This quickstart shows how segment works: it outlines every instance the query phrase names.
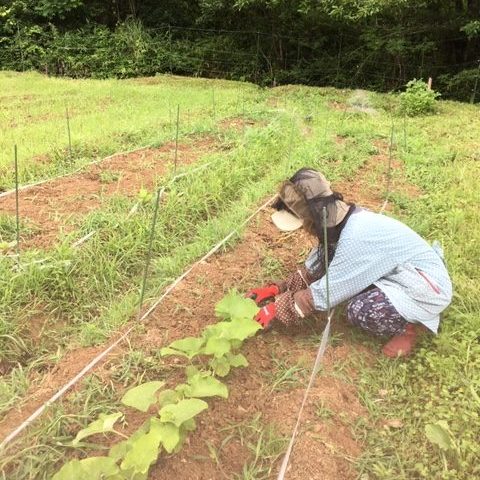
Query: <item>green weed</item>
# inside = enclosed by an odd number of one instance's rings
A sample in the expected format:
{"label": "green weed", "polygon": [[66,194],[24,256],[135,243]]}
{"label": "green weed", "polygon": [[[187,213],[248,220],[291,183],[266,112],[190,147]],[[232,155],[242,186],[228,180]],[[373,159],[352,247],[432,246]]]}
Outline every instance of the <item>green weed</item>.
{"label": "green weed", "polygon": [[279,436],[276,432],[275,427],[271,425],[264,425],[261,420],[261,414],[258,414],[252,418],[240,423],[232,425],[221,430],[230,433],[225,444],[234,439],[249,450],[251,458],[243,467],[241,473],[236,473],[229,477],[233,480],[265,480],[270,478],[275,468],[275,463],[280,457],[283,452],[287,442],[286,438]]}
{"label": "green weed", "polygon": [[303,365],[297,364],[292,365],[288,362],[282,359],[273,358],[273,365],[270,371],[262,372],[268,384],[268,391],[271,393],[289,389],[301,386],[305,381],[308,376],[308,370]]}

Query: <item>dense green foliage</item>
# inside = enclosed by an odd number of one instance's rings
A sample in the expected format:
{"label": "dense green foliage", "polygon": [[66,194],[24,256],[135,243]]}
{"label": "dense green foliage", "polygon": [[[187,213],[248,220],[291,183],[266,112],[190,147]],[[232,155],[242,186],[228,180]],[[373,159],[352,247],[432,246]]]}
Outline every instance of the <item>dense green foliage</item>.
{"label": "dense green foliage", "polygon": [[407,83],[406,91],[400,95],[401,109],[402,112],[410,116],[426,114],[434,111],[435,105],[435,100],[440,94],[429,88],[426,82],[415,79]]}
{"label": "dense green foliage", "polygon": [[102,2],[98,0],[0,0],[0,67],[6,69],[37,69],[53,74],[96,78],[150,75],[160,72],[251,80],[261,84],[300,83],[346,87],[367,87],[385,90],[400,88],[413,78],[433,77],[435,86],[444,96],[472,100],[480,71],[478,54],[480,47],[480,1],[399,0],[340,0],[235,0],[200,0],[189,2],[120,1]]}

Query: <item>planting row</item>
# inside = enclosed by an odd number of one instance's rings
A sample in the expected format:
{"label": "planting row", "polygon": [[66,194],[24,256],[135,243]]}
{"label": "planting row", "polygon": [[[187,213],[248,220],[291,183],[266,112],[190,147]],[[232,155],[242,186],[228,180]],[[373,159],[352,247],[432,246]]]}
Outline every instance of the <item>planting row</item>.
{"label": "planting row", "polygon": [[145,413],[155,409],[157,413],[146,420],[141,427],[128,437],[122,433],[115,430],[115,424],[126,415],[122,411],[109,414],[101,414],[100,418],[78,432],[72,443],[72,447],[80,447],[85,445],[84,440],[93,435],[111,433],[124,438],[120,443],[116,443],[109,449],[108,456],[96,456],[68,462],[54,475],[52,480],[113,480],[130,479],[141,480],[146,479],[151,465],[156,462],[163,448],[168,453],[179,451],[189,432],[196,429],[195,417],[209,407],[203,398],[214,397],[228,398],[228,387],[215,377],[226,377],[232,368],[249,366],[246,358],[238,351],[246,339],[254,335],[261,327],[253,318],[258,311],[256,303],[231,292],[216,305],[216,315],[223,320],[205,328],[200,337],[190,337],[175,341],[170,346],[161,349],[161,356],[176,355],[186,357],[189,361],[197,357],[196,365],[190,364],[185,370],[187,382],[165,390],[165,382],[160,380],[145,383],[128,390],[122,398],[122,404]]}

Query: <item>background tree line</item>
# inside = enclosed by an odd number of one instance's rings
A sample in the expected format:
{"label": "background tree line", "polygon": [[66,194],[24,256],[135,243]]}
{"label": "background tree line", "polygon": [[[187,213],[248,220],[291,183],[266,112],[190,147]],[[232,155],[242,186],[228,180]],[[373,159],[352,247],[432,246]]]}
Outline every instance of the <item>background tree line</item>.
{"label": "background tree line", "polygon": [[19,70],[36,69],[50,74],[77,77],[129,77],[163,72],[249,80],[265,85],[292,83],[346,87],[362,87],[384,90],[401,88],[409,79],[433,77],[436,87],[446,97],[470,100],[475,87],[480,90],[480,0],[163,0],[0,0],[0,68]]}

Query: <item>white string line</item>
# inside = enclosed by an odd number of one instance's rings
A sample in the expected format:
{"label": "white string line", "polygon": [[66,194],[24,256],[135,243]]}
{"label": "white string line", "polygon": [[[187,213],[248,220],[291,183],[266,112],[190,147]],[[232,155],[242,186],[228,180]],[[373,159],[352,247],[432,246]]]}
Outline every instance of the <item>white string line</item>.
{"label": "white string line", "polygon": [[276,480],[283,480],[285,476],[293,448],[300,424],[304,408],[312,386],[313,386],[316,376],[320,368],[326,349],[330,333],[331,320],[334,313],[334,309],[332,309],[328,317],[327,323],[322,334],[321,340],[308,385],[304,394],[293,432],[278,475]]}
{"label": "white string line", "polygon": [[[83,165],[76,169],[71,172],[61,175],[46,179],[19,187],[17,191],[23,191],[43,184],[74,175],[91,166],[98,164],[115,157],[123,155],[126,155],[151,148],[155,148],[154,144],[151,144],[140,147],[131,150],[118,152],[112,154],[108,156]],[[16,191],[16,189],[12,189],[7,191],[0,193],[0,199],[7,196],[14,194]],[[179,174],[178,177],[184,176],[186,174]],[[169,143],[167,141],[164,145]]]}
{"label": "white string line", "polygon": [[[91,370],[131,333],[138,323],[136,323],[130,327],[114,342],[107,348],[90,361],[84,368],[65,384],[52,396],[23,422],[6,436],[0,444],[0,451],[26,428],[32,423],[51,405],[60,398],[72,387]],[[198,265],[205,261],[215,253],[243,227],[261,211],[267,207],[277,196],[276,194],[264,203],[235,229],[230,232],[224,239],[219,242],[199,260],[196,262],[170,285],[160,297],[141,317],[139,321],[144,321],[158,306],[171,291]]]}

